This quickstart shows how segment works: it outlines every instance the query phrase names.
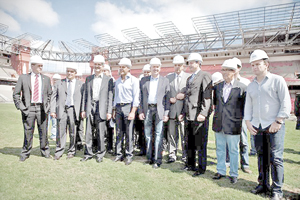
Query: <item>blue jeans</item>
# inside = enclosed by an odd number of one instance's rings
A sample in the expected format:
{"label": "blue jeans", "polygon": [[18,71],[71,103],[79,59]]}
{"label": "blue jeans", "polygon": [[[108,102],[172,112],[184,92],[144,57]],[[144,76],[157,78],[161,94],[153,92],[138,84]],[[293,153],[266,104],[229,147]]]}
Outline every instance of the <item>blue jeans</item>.
{"label": "blue jeans", "polygon": [[284,146],[285,126],[286,125],[282,124],[280,130],[275,133],[269,133],[269,127],[262,129],[261,126],[259,128],[253,127],[258,131],[254,138],[255,138],[255,144],[257,152],[258,160],[258,170],[259,174],[258,179],[259,184],[265,187],[269,188],[269,178],[270,164],[271,166],[271,176],[273,181],[272,186],[272,192],[282,194],[282,190],[281,190],[283,183],[284,177],[283,154]]}
{"label": "blue jeans", "polygon": [[249,168],[249,158],[248,149],[249,149],[247,133],[247,128],[245,120],[243,118],[242,125],[242,131],[240,137],[240,154],[241,159],[240,161],[242,170],[244,168]]}
{"label": "blue jeans", "polygon": [[[163,146],[162,148],[163,134],[162,136],[163,130],[162,132],[163,126],[163,121],[158,118],[157,112],[157,108],[155,107],[149,107],[144,121],[144,127],[146,142],[146,155],[148,160],[153,161],[159,165],[162,163],[162,154]],[[153,159],[152,150],[152,143],[153,135],[152,131],[153,123],[155,123],[155,133],[154,152],[154,157]]]}
{"label": "blue jeans", "polygon": [[228,145],[230,160],[230,171],[229,173],[231,177],[238,177],[239,155],[239,149],[240,135],[234,135],[224,134],[222,130],[221,132],[215,132],[216,144],[217,165],[217,172],[222,175],[226,175],[226,144]]}

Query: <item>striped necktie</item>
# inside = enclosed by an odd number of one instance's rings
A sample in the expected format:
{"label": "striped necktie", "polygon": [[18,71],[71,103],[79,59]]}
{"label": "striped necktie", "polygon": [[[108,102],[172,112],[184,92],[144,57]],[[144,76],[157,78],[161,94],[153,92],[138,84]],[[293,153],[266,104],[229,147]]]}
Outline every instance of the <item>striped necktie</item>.
{"label": "striped necktie", "polygon": [[39,100],[39,75],[38,74],[34,75],[36,76],[34,86],[34,93],[33,100],[36,104]]}

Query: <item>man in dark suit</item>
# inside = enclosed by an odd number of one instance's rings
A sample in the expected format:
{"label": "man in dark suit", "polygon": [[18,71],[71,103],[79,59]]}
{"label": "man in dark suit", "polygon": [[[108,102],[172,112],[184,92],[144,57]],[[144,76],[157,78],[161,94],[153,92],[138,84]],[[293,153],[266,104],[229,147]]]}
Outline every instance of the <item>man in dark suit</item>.
{"label": "man in dark suit", "polygon": [[77,71],[77,67],[71,66],[72,65],[66,67],[67,74],[66,78],[56,82],[52,95],[51,100],[51,115],[53,118],[57,118],[58,124],[58,132],[56,142],[56,148],[54,160],[59,160],[63,154],[65,149],[66,142],[67,136],[66,132],[67,130],[67,125],[69,125],[69,131],[70,145],[68,150],[67,159],[70,159],[74,157],[76,152],[76,138],[77,126],[79,123],[80,117],[79,119],[81,105],[82,93],[82,86],[83,82],[75,78]]}
{"label": "man in dark suit", "polygon": [[50,78],[46,76],[41,74],[42,69],[43,65],[43,59],[39,56],[32,56],[30,59],[32,73],[26,74],[20,76],[17,83],[13,94],[13,98],[15,105],[18,110],[21,110],[24,129],[24,141],[22,151],[20,157],[20,161],[22,162],[29,158],[32,147],[33,135],[35,125],[35,121],[37,121],[38,129],[39,132],[40,148],[42,156],[46,158],[50,158],[50,150],[48,142],[47,133],[47,121],[48,114],[50,107],[50,100],[52,91],[51,88]]}
{"label": "man in dark suit", "polygon": [[94,56],[94,70],[95,74],[87,77],[86,79],[83,98],[82,105],[82,117],[86,118],[86,142],[84,156],[80,161],[87,161],[93,157],[93,135],[94,129],[96,132],[97,145],[96,158],[96,162],[101,163],[106,152],[105,143],[106,121],[111,120],[112,114],[113,80],[109,77],[102,73],[102,68],[105,62],[104,56],[100,55]]}
{"label": "man in dark suit", "polygon": [[170,104],[171,102],[169,115],[170,121],[169,119],[168,134],[168,144],[169,156],[168,163],[176,162],[178,145],[179,134],[181,138],[182,154],[182,160],[185,161],[186,159],[186,138],[184,132],[184,122],[179,122],[178,117],[181,113],[183,106],[183,100],[177,100],[177,94],[184,92],[186,88],[186,83],[187,79],[191,74],[184,72],[184,59],[181,55],[176,55],[173,60],[174,68],[175,72],[167,75],[166,78],[168,78],[170,83]]}
{"label": "man in dark suit", "polygon": [[[179,117],[180,122],[185,117],[185,131],[187,134],[187,161],[184,170],[189,170],[196,171],[192,176],[198,176],[205,173],[206,169],[207,161],[207,145],[209,122],[209,116],[211,111],[212,95],[212,80],[210,74],[201,70],[202,58],[200,54],[196,53],[191,53],[188,58],[189,65],[190,71],[194,73],[188,78],[184,97],[185,101],[184,107],[182,113]],[[196,170],[195,165],[196,149],[198,153],[198,169]],[[180,99],[182,97],[177,97]]]}
{"label": "man in dark suit", "polygon": [[[153,168],[158,168],[162,163],[162,154],[163,126],[163,122],[167,122],[169,118],[168,117],[170,107],[169,96],[170,88],[168,79],[159,75],[161,67],[161,61],[157,58],[153,58],[150,60],[151,70],[151,76],[145,77],[141,79],[140,86],[140,96],[141,98],[139,110],[139,116],[140,120],[144,120],[144,125],[146,141],[147,150],[146,151],[147,159],[147,163],[151,164],[154,163]],[[154,152],[154,156],[152,153],[152,140],[153,136],[152,129],[154,123],[155,125],[155,133]]]}
{"label": "man in dark suit", "polygon": [[214,86],[214,95],[213,104],[215,105],[215,109],[213,121],[213,131],[215,131],[216,144],[217,166],[217,172],[212,179],[220,179],[226,176],[226,145],[228,145],[228,150],[230,158],[230,179],[232,184],[237,183],[239,160],[239,149],[240,137],[242,129],[242,124],[244,107],[246,94],[246,90],[247,86],[235,78],[235,74],[237,73],[237,67],[236,63],[233,59],[228,59],[223,63],[221,71],[225,81],[222,82]]}

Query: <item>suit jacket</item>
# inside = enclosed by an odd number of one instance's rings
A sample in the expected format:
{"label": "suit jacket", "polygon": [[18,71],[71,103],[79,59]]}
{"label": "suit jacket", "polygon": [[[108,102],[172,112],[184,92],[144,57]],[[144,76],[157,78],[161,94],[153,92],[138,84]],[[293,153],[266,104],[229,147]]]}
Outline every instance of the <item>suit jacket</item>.
{"label": "suit jacket", "polygon": [[[157,108],[158,116],[160,120],[163,120],[163,116],[168,116],[170,108],[170,100],[169,102],[170,97],[169,95],[170,89],[169,80],[163,76],[159,76],[158,82],[157,95]],[[146,114],[148,110],[148,99],[149,93],[150,79],[151,75],[147,77],[143,77],[140,82],[140,99],[139,114],[143,113]]]}
{"label": "suit jacket", "polygon": [[[170,85],[170,98],[175,97],[179,93],[185,93],[186,87],[186,83],[188,78],[191,74],[183,72],[182,71],[182,76],[179,85],[179,91],[176,91],[175,84],[176,78],[176,74],[175,72],[166,76],[166,78],[168,78]],[[182,100],[177,100],[175,104],[170,104],[170,108],[169,117],[172,119],[174,119],[181,114],[182,109],[184,104],[184,101]]]}
{"label": "suit jacket", "polygon": [[[55,85],[53,91],[51,98],[51,113],[56,113],[57,117],[57,119],[61,119],[63,114],[65,110],[65,104],[67,97],[67,79],[61,79],[63,80],[58,80]],[[79,80],[75,79],[75,85],[73,97],[74,107],[75,112],[76,116],[75,116],[77,121],[79,121],[81,108],[83,88],[83,82]]]}
{"label": "suit jacket", "polygon": [[[102,74],[103,78],[102,79],[101,87],[99,93],[99,108],[98,106],[100,118],[103,120],[107,120],[106,114],[109,113],[111,114],[112,112],[113,91],[113,79],[109,77],[104,74]],[[83,99],[82,103],[82,107],[83,111],[85,111],[88,117],[91,113],[92,108],[93,92],[93,83],[95,75],[94,74],[89,76],[88,76],[85,83]]]}
{"label": "suit jacket", "polygon": [[211,75],[208,73],[201,70],[195,75],[195,76],[191,83],[190,83],[189,79],[190,81],[191,76],[187,79],[185,97],[185,101],[182,113],[186,118],[186,119],[191,121],[195,121],[197,120],[197,116],[200,114],[208,118],[211,112],[212,98],[212,82]]}
{"label": "suit jacket", "polygon": [[[26,115],[28,115],[29,111],[28,109],[31,103],[32,90],[31,85],[31,73],[27,74],[21,75],[20,76],[14,90],[13,94],[13,98],[16,108]],[[51,87],[50,78],[47,76],[41,74],[42,86],[42,100],[43,108],[45,113],[48,113],[50,109],[50,102],[52,90]]]}
{"label": "suit jacket", "polygon": [[228,101],[224,102],[223,95],[223,89],[225,81],[222,82],[214,86],[214,97],[213,102],[215,106],[215,110],[213,120],[213,131],[218,132],[222,131],[226,134],[230,134],[234,135],[241,134],[243,115],[244,117],[244,109],[246,94],[246,90],[247,86],[239,81],[235,80],[227,100]]}

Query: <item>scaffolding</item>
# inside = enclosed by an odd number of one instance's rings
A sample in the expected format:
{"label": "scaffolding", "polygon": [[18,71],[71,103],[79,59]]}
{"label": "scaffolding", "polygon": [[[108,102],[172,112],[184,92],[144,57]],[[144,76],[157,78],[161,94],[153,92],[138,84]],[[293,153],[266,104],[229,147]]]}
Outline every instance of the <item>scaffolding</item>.
{"label": "scaffolding", "polygon": [[31,54],[41,55],[44,59],[60,61],[79,62],[89,62],[94,54],[104,54],[109,61],[119,60],[123,57],[128,57],[134,59],[138,59],[142,57],[163,56],[181,54],[187,54],[193,52],[197,52],[208,55],[215,52],[243,51],[244,50],[251,51],[256,48],[273,49],[280,48],[284,49],[284,53],[300,53],[299,45],[300,43],[300,2],[289,3],[277,5],[237,11],[205,16],[196,17],[191,19],[196,33],[187,35],[183,35],[172,21],[154,24],[154,27],[160,38],[152,39],[136,27],[122,30],[123,36],[129,41],[124,43],[107,33],[96,35],[95,38],[98,44],[94,44],[84,39],[73,40],[73,43],[58,41],[59,49],[53,51],[53,40],[48,40],[39,45],[40,37],[29,33],[13,38],[3,35],[7,29],[7,26],[0,24],[0,50],[18,54],[21,48],[31,48]]}

